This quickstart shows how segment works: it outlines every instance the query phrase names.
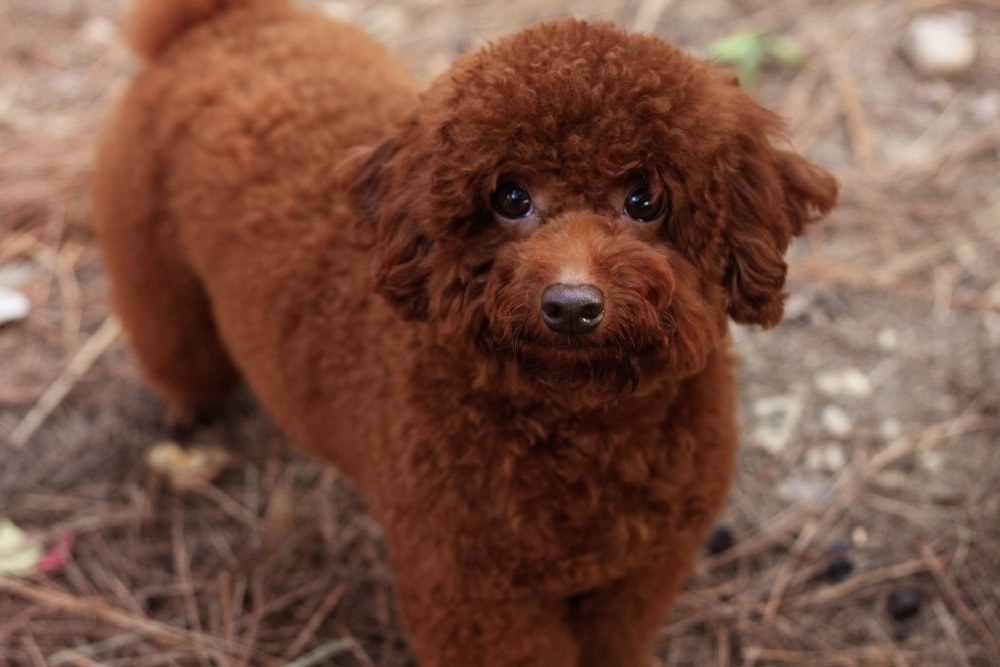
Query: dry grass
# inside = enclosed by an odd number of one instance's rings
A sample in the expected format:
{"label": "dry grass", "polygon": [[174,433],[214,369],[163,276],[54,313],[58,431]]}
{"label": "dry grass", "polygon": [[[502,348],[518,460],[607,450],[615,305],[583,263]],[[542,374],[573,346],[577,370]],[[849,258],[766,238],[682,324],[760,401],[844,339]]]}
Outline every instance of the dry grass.
{"label": "dry grass", "polygon": [[[801,69],[771,68],[761,80],[759,96],[791,119],[794,144],[837,174],[845,187],[835,217],[795,249],[791,290],[799,299],[786,324],[775,332],[740,332],[747,440],[727,522],[738,538],[733,549],[705,559],[662,633],[662,665],[977,666],[1000,665],[1000,423],[1000,287],[995,268],[1000,258],[1000,111],[999,10],[990,2],[889,1],[639,0],[615,5],[593,1],[480,3],[473,0],[345,1],[327,5],[366,24],[408,57],[422,75],[433,76],[465,47],[573,6],[575,13],[650,28],[694,50],[745,25],[773,30],[798,40],[810,58]],[[0,5],[0,55],[0,282],[12,283],[35,304],[30,319],[0,329],[0,512],[51,542],[74,536],[73,556],[62,571],[22,579],[0,576],[0,665],[332,665],[411,665],[398,623],[378,528],[335,473],[291,453],[248,398],[234,403],[227,418],[196,432],[193,443],[225,445],[237,461],[215,484],[186,494],[174,493],[143,465],[143,451],[164,437],[160,406],[145,387],[109,313],[104,278],[88,231],[86,182],[94,133],[134,65],[112,35],[121,0],[8,0]],[[921,81],[895,52],[912,15],[944,6],[974,12],[981,51],[975,68],[958,82]],[[753,442],[759,400],[784,396],[800,407],[787,448],[768,452]],[[860,368],[875,390],[870,397],[830,396],[816,387],[818,372]],[[924,603],[915,618],[897,623],[884,610],[891,591],[911,590]],[[849,431],[831,431],[823,417],[833,406],[850,417]],[[826,578],[833,559],[849,560],[856,569],[840,582]],[[844,461],[817,465],[815,453],[841,451]]]}

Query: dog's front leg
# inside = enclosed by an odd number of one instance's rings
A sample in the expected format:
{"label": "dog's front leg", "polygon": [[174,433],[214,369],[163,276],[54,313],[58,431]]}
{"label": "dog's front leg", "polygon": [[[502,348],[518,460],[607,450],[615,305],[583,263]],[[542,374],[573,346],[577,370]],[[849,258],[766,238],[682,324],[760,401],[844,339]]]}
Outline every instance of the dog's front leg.
{"label": "dog's front leg", "polygon": [[580,653],[577,639],[568,624],[568,606],[562,601],[543,601],[527,596],[493,600],[487,588],[491,582],[480,580],[472,590],[468,580],[453,581],[432,580],[438,577],[419,577],[417,569],[405,565],[402,572],[397,566],[397,583],[403,619],[413,650],[421,667],[580,667]]}
{"label": "dog's front leg", "polygon": [[[668,558],[654,566],[641,569],[614,583],[576,598],[572,606],[571,623],[581,646],[579,667],[647,667],[651,659],[657,637],[672,604],[690,570],[691,557]],[[681,549],[679,553],[690,553],[690,549]]]}

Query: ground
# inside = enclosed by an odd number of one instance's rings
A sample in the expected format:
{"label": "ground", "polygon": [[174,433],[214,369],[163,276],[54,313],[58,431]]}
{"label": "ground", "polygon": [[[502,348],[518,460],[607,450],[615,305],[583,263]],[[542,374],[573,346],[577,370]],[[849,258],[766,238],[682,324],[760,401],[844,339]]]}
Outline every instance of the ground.
{"label": "ground", "polygon": [[[712,41],[751,28],[790,39],[805,55],[801,64],[772,62],[760,73],[755,94],[790,120],[792,143],[835,174],[843,186],[839,209],[792,249],[787,321],[772,331],[736,330],[741,357],[743,442],[736,487],[722,524],[734,538],[731,548],[704,558],[662,633],[657,665],[710,667],[782,665],[1000,666],[1000,276],[1000,8],[994,1],[658,0],[621,1],[343,0],[324,3],[325,9],[363,24],[404,56],[424,80],[439,74],[456,54],[532,21],[572,13],[654,32],[702,55]],[[236,457],[214,482],[186,492],[174,490],[145,460],[150,447],[165,439],[160,402],[147,389],[109,311],[105,278],[88,229],[88,182],[95,131],[137,64],[117,40],[123,0],[3,0],[0,5],[0,281],[32,299],[29,318],[0,327],[0,514],[67,555],[47,573],[0,577],[0,665],[348,665],[411,666],[396,614],[379,529],[337,473],[293,453],[247,399],[235,402],[227,418],[195,432],[185,445],[219,448]],[[904,33],[916,15],[947,9],[968,12],[979,51],[971,69],[949,80],[919,75],[899,53]],[[908,602],[914,615],[894,620],[887,608]]]}

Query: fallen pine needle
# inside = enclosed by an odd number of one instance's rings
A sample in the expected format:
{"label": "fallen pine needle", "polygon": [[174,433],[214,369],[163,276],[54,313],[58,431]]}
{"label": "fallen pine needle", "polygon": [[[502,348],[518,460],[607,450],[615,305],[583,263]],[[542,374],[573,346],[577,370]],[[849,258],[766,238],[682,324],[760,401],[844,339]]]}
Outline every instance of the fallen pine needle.
{"label": "fallen pine needle", "polygon": [[303,656],[293,661],[287,663],[282,667],[311,667],[324,661],[331,657],[351,650],[356,642],[352,639],[346,638],[340,638],[328,642],[320,646]]}
{"label": "fallen pine needle", "polygon": [[80,349],[57,379],[42,395],[33,407],[15,428],[11,435],[10,442],[16,448],[22,448],[32,436],[58,406],[73,387],[121,333],[120,321],[114,316],[109,316]]}
{"label": "fallen pine needle", "polygon": [[188,646],[197,646],[207,648],[220,653],[234,655],[242,648],[236,643],[175,627],[119,609],[97,600],[79,598],[62,592],[44,588],[6,576],[0,575],[0,590],[61,610],[89,616],[95,616],[116,626],[142,634],[161,641]]}

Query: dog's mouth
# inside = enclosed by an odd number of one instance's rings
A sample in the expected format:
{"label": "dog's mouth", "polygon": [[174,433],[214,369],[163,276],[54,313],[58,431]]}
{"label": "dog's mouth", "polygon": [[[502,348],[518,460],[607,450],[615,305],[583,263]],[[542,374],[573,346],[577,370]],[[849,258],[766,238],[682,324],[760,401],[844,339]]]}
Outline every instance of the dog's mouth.
{"label": "dog's mouth", "polygon": [[573,386],[599,386],[608,388],[612,393],[621,393],[636,390],[641,378],[662,356],[663,344],[629,345],[567,337],[550,340],[519,339],[509,350],[520,370],[543,386],[554,388]]}
{"label": "dog's mouth", "polygon": [[621,355],[628,352],[620,346],[603,341],[591,340],[584,338],[565,336],[553,337],[548,340],[522,336],[512,345],[512,349],[516,352],[523,350],[535,350],[555,354],[586,356],[610,356]]}

